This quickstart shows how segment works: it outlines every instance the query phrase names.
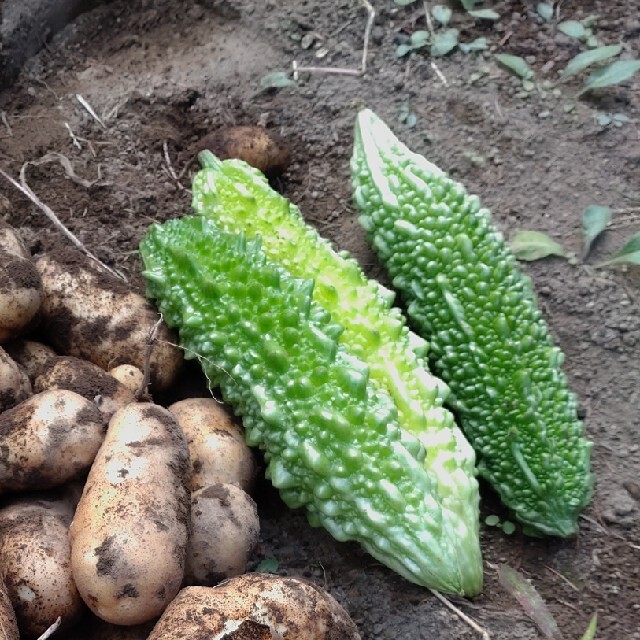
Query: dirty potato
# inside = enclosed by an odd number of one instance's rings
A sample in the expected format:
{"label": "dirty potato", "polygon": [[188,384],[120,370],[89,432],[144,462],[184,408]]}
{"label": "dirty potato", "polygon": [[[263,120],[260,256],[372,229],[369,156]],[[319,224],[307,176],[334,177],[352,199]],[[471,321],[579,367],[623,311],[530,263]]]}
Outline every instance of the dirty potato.
{"label": "dirty potato", "polygon": [[[104,271],[78,251],[67,249],[50,252],[38,258],[35,263],[42,278],[44,293],[42,308],[42,329],[48,341],[59,353],[88,360],[107,371],[121,364],[132,364],[143,370],[147,349],[147,343],[159,317],[152,305],[117,278]],[[173,382],[183,361],[182,353],[176,345],[176,335],[162,323],[157,326],[150,360],[151,392],[166,390]]]}
{"label": "dirty potato", "polygon": [[190,456],[190,487],[191,491],[217,483],[225,483],[236,484],[244,490],[250,493],[256,473],[256,463],[251,449],[246,445],[243,432],[219,402],[210,398],[191,398],[179,401],[169,406],[169,410],[175,415],[186,437]]}
{"label": "dirty potato", "polygon": [[43,294],[41,278],[28,252],[14,230],[5,223],[0,220],[0,344],[23,333],[34,324],[42,304]]}
{"label": "dirty potato", "polygon": [[73,623],[83,611],[84,607],[71,575],[68,530],[73,511],[72,504],[62,500],[35,499],[31,497],[18,500],[0,509],[0,563],[8,593],[16,615],[22,640],[35,640],[61,616],[63,628]]}
{"label": "dirty potato", "polygon": [[47,363],[50,358],[58,357],[55,351],[50,347],[40,342],[31,340],[18,339],[7,343],[3,346],[7,352],[26,372],[32,384],[33,383],[41,368]]}
{"label": "dirty potato", "polygon": [[48,360],[40,369],[33,386],[35,392],[54,389],[66,389],[72,391],[93,402],[99,409],[107,422],[116,411],[134,401],[134,395],[130,390],[98,366],[84,360],[71,356],[58,356]]}
{"label": "dirty potato", "polygon": [[108,372],[109,374],[133,393],[136,394],[141,388],[144,381],[144,374],[138,367],[128,364],[122,364],[112,369]]}
{"label": "dirty potato", "polygon": [[194,150],[196,154],[205,149],[211,151],[222,160],[233,158],[242,160],[264,173],[268,177],[275,177],[283,173],[289,165],[291,156],[290,147],[277,135],[260,126],[234,126],[221,129],[205,136],[196,143]]}
{"label": "dirty potato", "polygon": [[0,412],[4,411],[18,404],[27,398],[32,395],[32,387],[26,372],[21,366],[17,364],[1,346],[0,349]]}
{"label": "dirty potato", "polygon": [[104,437],[106,423],[97,407],[91,402],[69,390],[52,390],[34,395],[18,405],[0,414],[0,493],[12,491],[46,489],[61,485],[75,478],[90,468]]}
{"label": "dirty potato", "polygon": [[158,617],[179,590],[184,574],[190,505],[187,487],[188,452],[184,437],[174,417],[166,409],[150,403],[137,403],[123,408],[112,417],[103,443],[91,469],[70,530],[73,576],[83,599],[96,615],[108,622],[123,625],[139,624]]}
{"label": "dirty potato", "polygon": [[185,577],[186,584],[206,586],[212,586],[225,579],[244,573],[251,555],[258,541],[260,527],[256,504],[244,491],[235,485],[217,483],[193,492],[191,496],[191,531],[188,544]]}
{"label": "dirty potato", "polygon": [[3,633],[3,640],[19,640],[19,632],[17,624],[17,620],[13,608],[4,580],[0,576],[0,628]]}
{"label": "dirty potato", "polygon": [[250,573],[230,579],[215,587],[185,587],[168,607],[154,628],[148,640],[176,640],[184,638],[224,637],[222,632],[235,630],[245,621],[249,620],[268,627],[274,637],[290,640],[355,640],[360,638],[355,625],[345,610],[330,594],[313,584],[304,580],[257,573]]}

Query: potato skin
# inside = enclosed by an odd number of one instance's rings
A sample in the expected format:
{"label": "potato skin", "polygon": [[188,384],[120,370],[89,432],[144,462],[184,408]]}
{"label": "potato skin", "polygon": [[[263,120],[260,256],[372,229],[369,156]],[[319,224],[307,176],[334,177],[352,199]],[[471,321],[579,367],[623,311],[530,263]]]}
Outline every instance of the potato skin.
{"label": "potato skin", "polygon": [[206,135],[198,141],[194,148],[195,154],[206,149],[211,151],[222,160],[232,158],[241,159],[262,172],[268,177],[275,177],[283,173],[287,168],[290,162],[291,156],[290,148],[280,137],[260,126],[235,126],[224,128]]}
{"label": "potato skin", "polygon": [[69,390],[54,390],[39,393],[0,415],[0,492],[43,489],[59,486],[75,478],[89,469],[101,445],[106,429],[106,423],[97,407],[91,402]]}
{"label": "potato skin", "polygon": [[135,395],[141,388],[144,380],[144,373],[136,366],[129,364],[122,364],[108,371],[108,373],[127,388]]}
{"label": "potato skin", "polygon": [[32,395],[32,386],[25,370],[16,363],[2,347],[0,347],[0,413],[18,404]]}
{"label": "potato skin", "polygon": [[39,373],[41,368],[47,363],[49,359],[58,357],[55,351],[50,347],[42,343],[31,340],[18,339],[9,342],[4,345],[6,351],[26,372],[32,384]]}
{"label": "potato skin", "polygon": [[36,322],[38,313],[41,307],[43,296],[42,281],[28,251],[14,230],[3,221],[0,225],[0,343],[4,342],[19,335],[29,328]]}
{"label": "potato skin", "polygon": [[123,625],[139,624],[158,617],[179,590],[183,577],[188,535],[190,502],[187,488],[188,450],[181,431],[175,419],[166,409],[150,403],[130,404],[112,416],[104,442],[91,469],[70,529],[73,575],[81,596],[93,612],[105,621]]}
{"label": "potato skin", "polygon": [[6,586],[2,578],[0,578],[0,628],[3,632],[3,640],[19,640],[19,633],[17,623],[17,621]]}
{"label": "potato skin", "polygon": [[295,578],[288,578],[268,574],[250,573],[226,581],[215,587],[185,587],[167,608],[147,640],[171,640],[212,637],[242,621],[249,620],[268,626],[275,635],[290,640],[359,640],[360,636],[355,625],[344,608],[328,593],[310,582]]}
{"label": "potato skin", "polygon": [[[107,371],[121,364],[133,364],[140,369],[144,368],[148,337],[159,317],[154,307],[142,296],[132,291],[126,284],[102,270],[77,250],[65,249],[42,255],[35,262],[43,281],[42,327],[48,341],[60,354],[73,356],[90,361]],[[151,392],[166,390],[173,383],[183,362],[182,352],[176,345],[177,336],[162,323],[158,327],[150,361]]]}
{"label": "potato skin", "polygon": [[73,391],[96,404],[107,422],[117,410],[129,404],[134,401],[134,395],[130,390],[98,366],[90,362],[71,356],[57,356],[47,360],[40,368],[33,385],[36,392],[53,389],[65,389]]}
{"label": "potato skin", "polygon": [[62,617],[64,627],[73,623],[83,610],[84,606],[71,576],[68,529],[72,514],[72,505],[62,500],[37,500],[33,498],[25,498],[16,501],[0,510],[0,560],[7,590],[14,608],[22,640],[36,639],[55,622],[58,616]]}
{"label": "potato skin", "polygon": [[242,574],[246,571],[247,564],[258,541],[260,526],[256,504],[244,491],[235,485],[217,483],[191,493],[191,529],[187,551],[185,575],[185,583],[190,585],[213,586],[222,580]]}
{"label": "potato skin", "polygon": [[251,449],[246,445],[242,429],[237,425],[219,402],[210,398],[190,398],[176,402],[167,408],[175,415],[186,437],[190,456],[190,490],[193,491],[217,483],[236,484],[245,491],[250,492],[256,475],[256,463]]}

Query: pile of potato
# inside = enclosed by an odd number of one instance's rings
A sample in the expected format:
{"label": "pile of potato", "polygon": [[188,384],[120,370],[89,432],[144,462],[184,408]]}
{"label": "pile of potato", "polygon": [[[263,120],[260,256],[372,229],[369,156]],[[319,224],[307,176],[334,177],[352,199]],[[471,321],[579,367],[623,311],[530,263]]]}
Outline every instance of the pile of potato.
{"label": "pile of potato", "polygon": [[60,617],[61,625],[52,637],[111,639],[235,638],[348,639],[360,637],[348,614],[329,594],[304,580],[245,572],[260,535],[257,507],[250,495],[257,471],[254,457],[244,440],[242,428],[213,397],[184,399],[165,406],[153,402],[152,395],[168,391],[179,378],[183,360],[175,335],[160,323],[153,307],[141,296],[73,249],[56,250],[34,260],[14,231],[3,223],[0,227],[0,622],[5,639],[38,639]]}

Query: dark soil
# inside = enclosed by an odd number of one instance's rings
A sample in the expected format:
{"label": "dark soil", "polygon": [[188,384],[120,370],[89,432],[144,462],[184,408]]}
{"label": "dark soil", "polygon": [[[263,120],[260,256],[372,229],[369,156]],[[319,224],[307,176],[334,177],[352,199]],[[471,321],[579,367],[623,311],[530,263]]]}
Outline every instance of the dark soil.
{"label": "dark soil", "polygon": [[[598,611],[598,639],[640,639],[640,277],[637,267],[593,268],[640,229],[640,78],[574,99],[585,74],[553,90],[548,84],[582,46],[536,16],[534,2],[495,2],[501,21],[479,23],[456,9],[453,20],[464,42],[484,35],[498,51],[527,57],[542,86],[528,93],[486,53],[437,58],[438,76],[425,50],[397,60],[394,48],[414,29],[426,29],[420,1],[403,9],[389,0],[377,0],[365,77],[321,73],[303,74],[297,86],[261,93],[258,82],[267,72],[291,70],[291,64],[357,68],[361,59],[366,10],[355,0],[253,0],[185,2],[162,0],[131,3],[119,0],[80,16],[29,62],[16,82],[0,94],[0,166],[16,177],[22,165],[51,153],[65,154],[77,175],[68,177],[58,161],[28,166],[25,176],[36,194],[89,249],[143,290],[136,247],[149,224],[190,212],[189,182],[195,167],[190,151],[202,136],[226,125],[264,125],[292,147],[292,164],[275,186],[300,206],[308,220],[341,249],[352,251],[370,275],[384,280],[384,272],[367,246],[351,201],[348,165],[356,108],[366,104],[388,121],[405,142],[462,181],[493,210],[496,224],[508,235],[519,228],[542,230],[579,254],[582,210],[593,203],[612,207],[615,219],[585,264],[572,265],[556,257],[522,265],[534,283],[545,316],[566,357],[566,372],[580,400],[587,434],[594,441],[593,464],[597,479],[596,493],[581,522],[580,536],[571,540],[532,539],[484,525],[482,537],[487,582],[480,598],[453,601],[487,630],[494,640],[543,638],[519,604],[497,582],[497,564],[506,563],[529,578],[556,617],[565,639],[580,639],[593,613]],[[424,589],[408,583],[352,545],[336,543],[324,531],[311,529],[302,514],[288,512],[265,484],[256,493],[263,531],[256,560],[275,557],[280,574],[306,577],[325,587],[348,609],[365,639],[470,639],[480,637]],[[640,57],[640,2],[587,1],[561,4],[564,19],[600,15],[596,33],[605,44],[623,43],[626,57]],[[8,183],[1,181],[0,210],[36,254],[63,239],[48,219]],[[483,486],[482,518],[493,513],[507,518],[494,495]],[[620,127],[598,125],[597,114],[622,113],[630,119]],[[103,126],[77,100],[79,94],[93,107]],[[399,116],[408,109],[416,117],[413,127]]]}

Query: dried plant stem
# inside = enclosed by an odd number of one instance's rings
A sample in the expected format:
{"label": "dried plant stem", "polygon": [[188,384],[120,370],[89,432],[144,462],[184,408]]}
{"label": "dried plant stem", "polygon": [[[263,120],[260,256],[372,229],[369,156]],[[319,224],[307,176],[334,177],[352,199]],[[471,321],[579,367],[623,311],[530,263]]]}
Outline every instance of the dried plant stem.
{"label": "dried plant stem", "polygon": [[51,637],[60,626],[61,624],[61,617],[58,617],[56,621],[41,635],[39,637],[37,640],[46,640]]}
{"label": "dried plant stem", "polygon": [[138,390],[135,394],[136,401],[147,401],[151,399],[148,389],[150,381],[150,362],[153,349],[156,342],[156,338],[158,330],[163,320],[162,314],[151,329],[147,338],[144,362],[143,371],[143,379]]}
{"label": "dried plant stem", "polygon": [[430,588],[429,591],[443,604],[453,612],[464,622],[481,635],[482,640],[491,640],[489,633],[463,612],[437,591]]}
{"label": "dried plant stem", "polygon": [[363,39],[364,40],[361,64],[359,68],[350,68],[303,66],[299,66],[295,60],[292,64],[294,79],[297,79],[299,73],[303,72],[314,73],[320,73],[344,75],[357,76],[363,76],[366,72],[369,44],[371,32],[376,13],[369,0],[360,0],[368,11],[368,16]]}
{"label": "dried plant stem", "polygon": [[100,261],[94,254],[90,252],[74,234],[63,225],[53,210],[39,199],[27,184],[25,175],[26,169],[29,163],[25,163],[22,168],[20,174],[21,183],[18,182],[8,174],[4,170],[0,168],[0,174],[35,204],[64,235],[80,250],[104,269],[121,280],[126,280],[123,276]]}

